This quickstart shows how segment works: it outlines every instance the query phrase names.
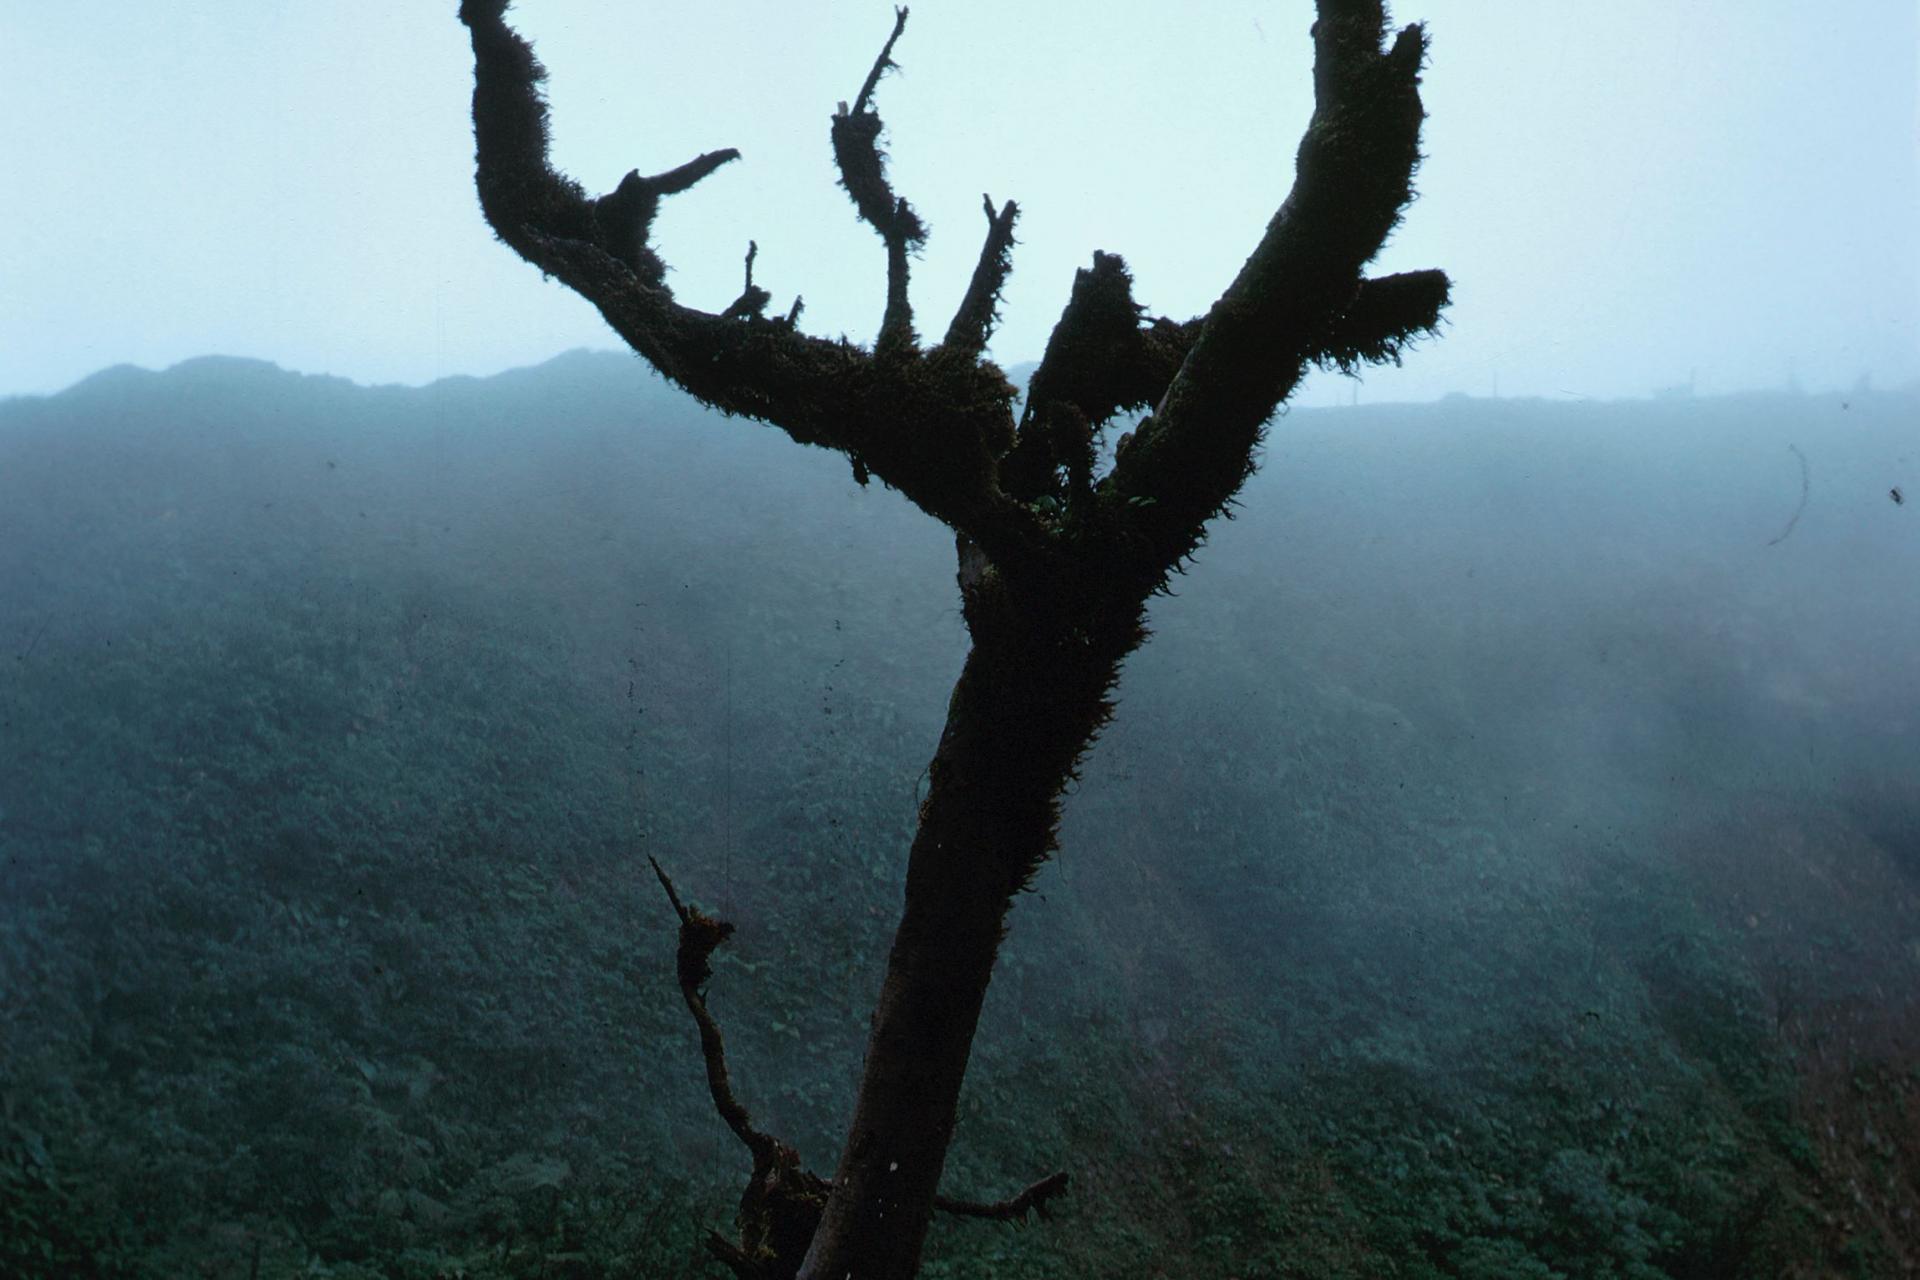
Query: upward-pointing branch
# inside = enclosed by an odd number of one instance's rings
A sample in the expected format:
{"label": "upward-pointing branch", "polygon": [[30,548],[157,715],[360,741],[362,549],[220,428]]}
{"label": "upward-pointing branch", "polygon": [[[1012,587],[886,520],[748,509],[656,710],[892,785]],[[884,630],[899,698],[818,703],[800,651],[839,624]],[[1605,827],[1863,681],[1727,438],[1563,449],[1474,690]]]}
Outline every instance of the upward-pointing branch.
{"label": "upward-pointing branch", "polygon": [[831,142],[842,182],[862,219],[877,230],[887,249],[887,303],[875,350],[913,345],[912,316],[908,290],[908,253],[925,242],[927,230],[907,200],[895,194],[886,175],[885,156],[879,145],[884,123],[869,103],[883,73],[897,66],[890,55],[907,22],[908,8],[898,7],[893,30],[859,91],[851,111],[842,102],[831,123]]}
{"label": "upward-pointing branch", "polygon": [[909,9],[896,6],[896,19],[893,29],[880,54],[875,61],[856,98],[853,108],[853,114],[859,114],[867,110],[874,91],[885,72],[899,67],[891,58],[892,49],[903,32]]}
{"label": "upward-pointing branch", "polygon": [[753,279],[753,266],[757,253],[757,243],[750,240],[744,263],[744,281],[742,293],[722,314],[730,318],[760,317],[771,297],[767,290],[756,285]]}
{"label": "upward-pointing branch", "polygon": [[1446,276],[1436,271],[1364,281],[1360,272],[1379,251],[1410,199],[1424,113],[1418,91],[1426,38],[1419,24],[1406,27],[1384,48],[1386,17],[1382,0],[1320,0],[1314,29],[1316,106],[1298,149],[1294,187],[1244,266],[1204,319],[1172,380],[1116,465],[1111,477],[1114,495],[1128,512],[1143,577],[1163,573],[1195,549],[1206,523],[1221,511],[1248,475],[1264,423],[1295,388],[1309,363],[1393,358],[1408,339],[1433,327],[1447,298]]}
{"label": "upward-pointing branch", "polygon": [[943,345],[950,350],[977,355],[984,349],[998,320],[998,308],[1002,291],[1012,266],[1013,227],[1018,214],[1017,204],[1009,200],[997,213],[990,196],[983,195],[983,204],[988,223],[988,232],[967,291],[950,324]]}

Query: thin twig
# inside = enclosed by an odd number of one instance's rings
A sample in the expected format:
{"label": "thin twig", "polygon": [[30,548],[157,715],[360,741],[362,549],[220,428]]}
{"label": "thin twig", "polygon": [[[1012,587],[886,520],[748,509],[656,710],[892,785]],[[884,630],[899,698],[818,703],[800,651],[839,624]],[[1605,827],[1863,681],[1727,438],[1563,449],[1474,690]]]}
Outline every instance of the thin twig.
{"label": "thin twig", "polygon": [[655,858],[648,858],[680,920],[677,969],[683,999],[698,1026],[710,1092],[717,1112],[759,1162],[775,1150],[776,1140],[754,1128],[750,1113],[732,1092],[721,1031],[707,1007],[702,989],[711,976],[711,954],[734,932],[734,926],[684,904],[671,881]]}
{"label": "thin twig", "polygon": [[1043,1220],[1050,1218],[1048,1200],[1068,1189],[1069,1175],[1064,1171],[1059,1171],[1032,1184],[1013,1197],[990,1203],[966,1201],[944,1196],[935,1196],[934,1208],[954,1215],[1005,1221],[1023,1219],[1030,1210]]}
{"label": "thin twig", "polygon": [[771,294],[766,290],[755,285],[753,279],[753,266],[757,252],[757,242],[750,240],[745,259],[743,293],[722,313],[729,318],[761,318],[767,303],[771,300]]}
{"label": "thin twig", "polygon": [[852,109],[855,115],[866,110],[872,95],[886,70],[898,67],[891,59],[891,51],[902,33],[907,20],[909,11],[907,7],[896,7],[896,20],[891,34],[865,80]]}

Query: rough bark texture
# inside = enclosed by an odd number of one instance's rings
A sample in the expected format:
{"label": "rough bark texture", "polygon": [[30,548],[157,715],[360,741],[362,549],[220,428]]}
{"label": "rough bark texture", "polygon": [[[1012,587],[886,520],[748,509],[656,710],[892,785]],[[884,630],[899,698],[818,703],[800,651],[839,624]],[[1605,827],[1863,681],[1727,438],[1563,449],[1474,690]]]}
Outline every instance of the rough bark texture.
{"label": "rough bark texture", "polygon": [[[902,1280],[915,1274],[933,1211],[998,1220],[1042,1211],[1068,1184],[1056,1173],[997,1203],[943,1197],[938,1190],[971,1045],[1012,901],[1053,850],[1060,794],[1106,718],[1122,660],[1143,641],[1145,603],[1194,550],[1249,474],[1264,426],[1309,368],[1389,360],[1437,325],[1449,284],[1439,271],[1362,277],[1410,198],[1422,112],[1417,88],[1426,41],[1416,25],[1390,39],[1381,0],[1318,0],[1314,112],[1298,149],[1295,186],[1239,274],[1206,315],[1181,322],[1144,313],[1123,259],[1100,252],[1078,278],[1018,418],[1009,382],[985,356],[1010,266],[1017,206],[984,201],[989,228],[972,281],[937,346],[923,349],[914,327],[908,271],[927,228],[888,180],[874,95],[908,19],[904,8],[854,99],[829,121],[839,180],[886,250],[883,318],[871,348],[804,335],[797,326],[800,304],[770,319],[749,246],[742,296],[717,314],[675,300],[648,234],[661,198],[685,191],[739,156],[721,149],[646,178],[636,170],[598,199],[549,167],[541,64],[504,20],[505,0],[464,0],[477,65],[474,110],[480,204],[499,237],[530,263],[581,293],[637,352],[703,403],[778,426],[798,442],[843,451],[862,484],[875,475],[955,531],[963,609],[972,642],[934,758],[849,1136],[831,1182],[802,1168],[792,1149],[757,1130],[733,1091],[720,1035],[700,992],[728,927],[684,905],[661,873],[681,925],[680,986],[698,1027],[716,1107],[753,1157],[735,1240],[712,1239],[713,1254],[741,1278]],[[1098,475],[1099,436],[1118,414],[1151,410]]]}

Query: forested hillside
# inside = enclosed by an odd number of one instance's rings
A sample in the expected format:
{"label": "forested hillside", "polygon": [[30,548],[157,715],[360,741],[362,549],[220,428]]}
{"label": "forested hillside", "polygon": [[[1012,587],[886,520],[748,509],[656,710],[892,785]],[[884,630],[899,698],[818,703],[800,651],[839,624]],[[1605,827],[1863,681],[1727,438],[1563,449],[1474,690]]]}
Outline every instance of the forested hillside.
{"label": "forested hillside", "polygon": [[[498,378],[374,389],[230,359],[105,372],[56,397],[0,401],[0,1273],[55,1276],[597,1277],[702,1274],[701,1233],[730,1219],[747,1163],[708,1103],[695,1035],[674,983],[674,917],[645,859],[739,926],[710,987],[744,1101],[818,1167],[832,1168],[892,924],[924,769],[963,648],[949,534],[829,455],[694,408],[623,356],[577,354]],[[1074,1179],[1051,1224],[935,1223],[926,1275],[962,1277],[1674,1277],[1911,1275],[1920,1263],[1920,544],[1920,396],[1869,392],[1586,404],[1479,400],[1293,413],[1276,421],[1240,509],[1151,615],[1156,637],[1129,663],[1117,715],[1067,802],[1061,853],[1018,907],[974,1057],[947,1190],[987,1198],[1060,1167]]]}

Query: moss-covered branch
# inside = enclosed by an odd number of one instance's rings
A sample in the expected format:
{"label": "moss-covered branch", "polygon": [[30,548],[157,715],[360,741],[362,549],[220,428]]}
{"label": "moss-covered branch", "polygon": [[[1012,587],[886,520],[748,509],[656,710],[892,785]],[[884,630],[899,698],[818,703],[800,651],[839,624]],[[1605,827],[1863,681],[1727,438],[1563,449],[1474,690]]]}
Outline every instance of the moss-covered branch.
{"label": "moss-covered branch", "polygon": [[1432,328],[1447,294],[1443,274],[1424,271],[1375,288],[1363,287],[1361,271],[1378,252],[1412,197],[1423,111],[1418,90],[1426,40],[1421,26],[1408,26],[1385,44],[1386,16],[1381,0],[1321,0],[1314,33],[1316,106],[1298,149],[1293,189],[1240,272],[1207,314],[1151,419],[1140,428],[1112,475],[1114,494],[1126,504],[1144,573],[1176,564],[1196,547],[1206,524],[1222,510],[1247,477],[1264,424],[1314,362],[1393,357],[1410,335]]}
{"label": "moss-covered branch", "polygon": [[1017,205],[1010,200],[997,212],[990,196],[983,195],[983,204],[988,223],[988,232],[967,291],[951,322],[943,344],[948,350],[977,355],[985,348],[998,322],[1001,294],[1012,267],[1013,228],[1018,215]]}
{"label": "moss-covered branch", "polygon": [[[1013,389],[996,367],[963,350],[923,358],[905,341],[887,361],[852,343],[812,337],[797,331],[798,304],[784,317],[767,317],[751,280],[734,303],[719,315],[683,305],[666,284],[666,267],[647,239],[659,198],[684,191],[738,155],[730,150],[714,151],[651,178],[631,173],[608,195],[595,200],[549,164],[548,111],[540,90],[546,74],[530,45],[505,23],[505,0],[465,0],[460,15],[470,29],[476,70],[473,106],[477,152],[476,182],[483,211],[500,238],[533,265],[587,298],[625,341],[670,380],[713,408],[775,424],[798,442],[842,451],[928,512],[1008,562],[1036,555],[1045,540],[1032,515],[997,489],[995,460],[1011,446]],[[925,232],[896,200],[883,234],[900,247],[900,270],[890,274],[889,294],[905,298],[904,254]],[[878,165],[878,118],[864,102],[890,58],[884,50],[855,113],[874,136],[852,148]],[[842,170],[860,205],[865,181],[843,159]],[[910,313],[894,308],[894,321],[910,320]]]}
{"label": "moss-covered branch", "polygon": [[885,155],[879,144],[884,125],[870,101],[884,72],[897,67],[890,55],[907,22],[908,8],[898,7],[893,29],[849,110],[843,102],[831,123],[831,143],[841,182],[862,218],[880,234],[887,250],[887,303],[876,348],[913,344],[911,304],[909,298],[909,253],[924,243],[928,231],[907,200],[894,193],[886,174]]}
{"label": "moss-covered branch", "polygon": [[1391,362],[1397,365],[1407,345],[1420,336],[1434,334],[1450,296],[1450,282],[1444,271],[1424,270],[1362,280],[1351,303],[1333,318],[1310,358],[1316,363],[1352,374],[1362,365]]}

